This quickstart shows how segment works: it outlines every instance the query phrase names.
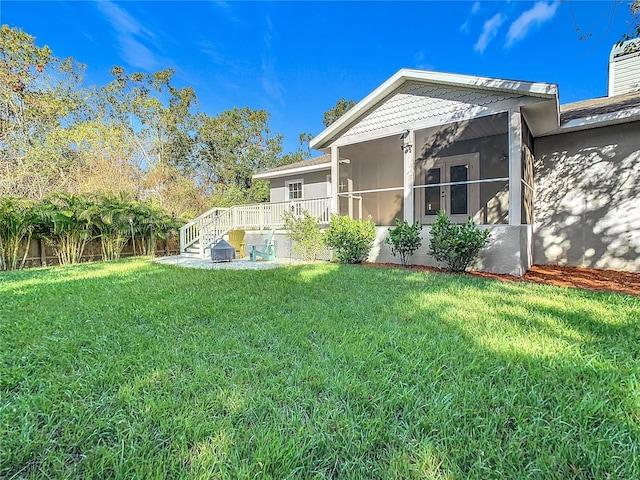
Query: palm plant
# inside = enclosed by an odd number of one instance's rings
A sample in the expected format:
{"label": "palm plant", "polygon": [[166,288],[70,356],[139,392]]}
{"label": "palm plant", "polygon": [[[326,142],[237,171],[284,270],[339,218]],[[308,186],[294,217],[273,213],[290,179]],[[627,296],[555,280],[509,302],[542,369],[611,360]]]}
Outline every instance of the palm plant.
{"label": "palm plant", "polygon": [[56,193],[44,199],[38,209],[39,220],[38,225],[40,235],[44,238],[46,244],[51,246],[61,265],[80,263],[87,241],[93,237],[94,218],[91,214],[93,202],[87,196],[60,193]]}
{"label": "palm plant", "polygon": [[[33,209],[33,203],[26,199],[10,196],[4,196],[0,198],[0,270],[14,270],[23,267],[28,253],[32,236],[34,230],[33,225],[34,218]],[[24,254],[20,263],[20,248],[24,243]]]}
{"label": "palm plant", "polygon": [[115,195],[107,194],[103,196],[94,198],[94,200],[85,211],[81,212],[80,218],[90,222],[96,234],[100,239],[102,259],[106,261],[120,258],[121,253],[123,249],[130,237],[129,229],[130,207],[130,203],[126,194]]}
{"label": "palm plant", "polygon": [[134,247],[134,251],[142,255],[155,256],[157,240],[160,238],[165,238],[168,231],[179,227],[179,222],[174,218],[166,213],[159,205],[148,202],[139,201],[130,203],[129,220],[132,233]]}

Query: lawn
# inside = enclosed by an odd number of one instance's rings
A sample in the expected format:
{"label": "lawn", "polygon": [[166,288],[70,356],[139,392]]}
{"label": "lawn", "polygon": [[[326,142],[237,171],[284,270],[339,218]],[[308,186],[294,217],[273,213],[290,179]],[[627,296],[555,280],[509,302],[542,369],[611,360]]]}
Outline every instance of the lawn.
{"label": "lawn", "polygon": [[380,268],[323,264],[259,271],[193,270],[132,259],[111,263],[52,268],[0,274],[0,478],[138,478],[199,479],[203,478],[478,479],[502,478],[621,479],[640,478],[640,297],[528,284],[509,284],[478,278]]}

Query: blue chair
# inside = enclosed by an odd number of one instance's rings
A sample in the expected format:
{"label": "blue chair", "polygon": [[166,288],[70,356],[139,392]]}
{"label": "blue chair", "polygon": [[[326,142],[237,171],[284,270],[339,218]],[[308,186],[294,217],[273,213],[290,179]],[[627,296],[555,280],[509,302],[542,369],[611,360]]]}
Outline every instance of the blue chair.
{"label": "blue chair", "polygon": [[249,245],[250,250],[249,255],[252,262],[256,261],[258,257],[264,258],[265,260],[270,261],[275,260],[275,245],[273,239],[273,237],[276,229],[273,229],[268,232],[266,239],[262,245]]}

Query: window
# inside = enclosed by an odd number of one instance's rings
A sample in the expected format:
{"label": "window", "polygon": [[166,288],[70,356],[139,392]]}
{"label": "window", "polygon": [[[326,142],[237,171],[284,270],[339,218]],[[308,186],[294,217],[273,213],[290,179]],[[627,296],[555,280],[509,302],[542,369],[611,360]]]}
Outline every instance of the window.
{"label": "window", "polygon": [[287,181],[285,187],[286,185],[286,190],[287,200],[299,200],[303,199],[303,180],[295,180],[293,181]]}
{"label": "window", "polygon": [[416,194],[420,216],[423,223],[432,223],[440,210],[444,210],[453,222],[465,222],[469,215],[475,216],[479,209],[479,188],[477,184],[468,182],[479,179],[479,154],[466,154],[447,157],[434,158],[428,161],[426,168],[416,178],[417,190]]}
{"label": "window", "polygon": [[285,183],[286,193],[286,200],[292,203],[288,209],[296,216],[302,215],[302,205],[299,201],[303,199],[303,182],[302,178],[297,180],[288,181]]}

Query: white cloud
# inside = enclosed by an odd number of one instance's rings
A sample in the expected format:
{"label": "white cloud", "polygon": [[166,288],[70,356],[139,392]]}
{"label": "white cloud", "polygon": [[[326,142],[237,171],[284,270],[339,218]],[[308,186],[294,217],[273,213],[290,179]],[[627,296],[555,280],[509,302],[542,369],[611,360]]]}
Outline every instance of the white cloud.
{"label": "white cloud", "polygon": [[267,14],[266,21],[266,30],[263,35],[264,44],[264,48],[262,56],[262,70],[261,85],[269,101],[273,101],[279,105],[284,105],[284,98],[283,94],[285,89],[279,79],[276,67],[276,57],[274,53],[274,43],[277,43],[278,36],[271,17]]}
{"label": "white cloud", "polygon": [[489,43],[496,37],[499,27],[504,23],[505,18],[502,14],[498,13],[484,23],[483,30],[474,46],[474,50],[480,53],[484,52]]}
{"label": "white cloud", "polygon": [[507,34],[507,38],[506,47],[510,47],[516,42],[522,40],[534,27],[538,27],[549,20],[553,18],[557,10],[560,5],[560,1],[548,2],[537,1],[532,8],[522,13],[511,25]]}
{"label": "white cloud", "polygon": [[153,32],[146,28],[131,15],[111,1],[101,1],[96,3],[97,8],[102,12],[117,34],[117,39],[120,45],[120,52],[122,59],[132,67],[150,71],[156,70],[161,63],[151,49],[144,45],[143,40],[152,40],[154,36]]}
{"label": "white cloud", "polygon": [[414,60],[415,68],[421,70],[433,70],[434,66],[433,65],[429,63],[425,63],[425,56],[424,51],[418,51],[418,52],[414,54]]}
{"label": "white cloud", "polygon": [[467,33],[469,30],[470,22],[471,18],[479,12],[481,8],[480,1],[476,1],[472,6],[471,11],[469,15],[465,21],[460,27],[460,31]]}
{"label": "white cloud", "polygon": [[267,58],[263,55],[262,62],[262,72],[261,83],[263,90],[269,99],[280,105],[284,105],[284,87],[279,80],[275,67],[275,60]]}

